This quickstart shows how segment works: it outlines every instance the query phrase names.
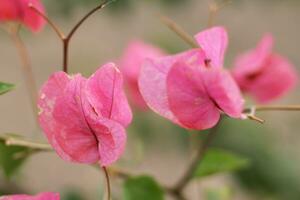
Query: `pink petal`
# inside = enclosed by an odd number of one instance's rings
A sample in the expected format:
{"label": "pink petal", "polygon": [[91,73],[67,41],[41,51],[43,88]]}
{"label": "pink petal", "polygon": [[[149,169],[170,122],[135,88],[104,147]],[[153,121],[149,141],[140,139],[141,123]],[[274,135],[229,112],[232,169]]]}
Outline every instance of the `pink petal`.
{"label": "pink petal", "polygon": [[20,6],[21,6],[17,0],[17,2],[10,0],[1,0],[0,3],[0,20],[1,22],[6,21],[10,21],[17,20],[19,16],[19,12],[17,8]]}
{"label": "pink petal", "polygon": [[0,200],[60,200],[59,194],[57,193],[56,193],[44,192],[46,193],[42,193],[35,196],[23,195],[14,195],[4,196],[0,197]]}
{"label": "pink petal", "polygon": [[272,35],[268,34],[266,34],[259,43],[256,48],[238,57],[235,62],[235,67],[233,70],[234,76],[238,78],[239,79],[241,79],[246,75],[258,73],[264,67],[264,63],[267,58],[268,58],[272,51],[273,45],[273,39]]}
{"label": "pink petal", "polygon": [[225,28],[221,27],[213,27],[197,34],[195,37],[196,40],[205,53],[208,60],[210,60],[212,66],[215,67],[223,67],[224,59],[224,55],[227,48],[228,42],[228,36],[226,31]]}
{"label": "pink petal", "polygon": [[216,125],[219,120],[220,116],[220,112],[211,99],[206,90],[203,80],[203,74],[201,69],[199,65],[189,65],[183,62],[179,62],[174,64],[169,73],[167,79],[167,84],[168,98],[171,110],[178,119],[183,126],[190,129],[202,130],[210,128]]}
{"label": "pink petal", "polygon": [[195,49],[179,54],[165,57],[156,59],[147,59],[144,63],[140,73],[139,82],[139,88],[142,95],[148,106],[153,110],[159,114],[175,123],[179,123],[177,119],[171,111],[170,108],[167,95],[167,75],[170,69],[174,63],[180,60],[184,60],[185,62],[194,63],[201,62],[202,65],[204,56],[202,51],[198,49]]}
{"label": "pink petal", "polygon": [[45,10],[43,5],[40,0],[23,0],[24,2],[24,11],[25,9],[24,15],[25,13],[23,20],[24,24],[34,32],[37,32],[41,30],[44,26],[46,22],[45,21],[43,18],[30,8],[29,9],[29,4],[31,4],[40,11],[40,12],[45,13]]}
{"label": "pink petal", "polygon": [[70,156],[64,152],[64,151],[57,143],[55,135],[56,129],[57,129],[56,122],[53,115],[54,110],[57,98],[63,95],[66,87],[70,81],[68,75],[63,72],[58,72],[54,74],[48,79],[48,80],[42,87],[40,91],[40,96],[38,102],[38,106],[40,110],[39,116],[39,120],[40,124],[50,143],[61,157],[66,160],[71,160]]}
{"label": "pink petal", "polygon": [[[93,132],[93,131],[87,122],[86,115],[84,108],[85,105],[82,99],[83,95],[82,95],[86,80],[79,75],[75,75],[68,83],[63,90],[62,94],[57,96],[54,102],[53,102],[48,94],[48,91],[44,91],[46,95],[46,103],[51,105],[52,110],[43,110],[40,116],[40,121],[43,129],[58,154],[65,160],[83,163],[94,163],[99,160],[98,143]],[[46,121],[41,121],[41,119],[48,120]],[[59,150],[63,150],[64,154]],[[46,85],[50,84],[49,81]]]}
{"label": "pink petal", "polygon": [[37,9],[43,13],[45,12],[45,10],[40,0],[1,0],[0,3],[0,21],[14,21],[24,23],[24,25],[28,27],[30,29],[35,32],[37,32],[42,29],[45,24],[45,20],[39,15],[29,8],[29,4],[31,4],[37,8]]}
{"label": "pink petal", "polygon": [[237,84],[232,77],[228,71],[220,69],[212,68],[208,68],[203,71],[203,77],[206,87],[207,91],[211,97],[221,110],[231,117],[237,118],[241,117],[244,106],[244,100],[242,96],[239,88]]}
{"label": "pink petal", "polygon": [[138,78],[140,71],[141,66],[143,62],[146,58],[149,58],[154,59],[160,57],[165,54],[161,51],[161,50],[151,45],[150,45],[138,40],[133,40],[135,41],[131,41],[126,49],[124,54],[121,59],[120,64],[120,68],[124,76],[125,82],[126,85],[132,101],[136,106],[143,109],[146,108],[146,104],[143,99],[139,91],[138,86]]}
{"label": "pink petal", "polygon": [[126,126],[131,122],[132,118],[132,113],[130,108],[126,97],[123,90],[123,80],[122,75],[118,69],[117,69],[113,63],[108,63],[99,69],[89,78],[87,82],[86,93],[88,100],[99,116],[117,121],[124,126]]}
{"label": "pink petal", "polygon": [[294,67],[290,64],[288,60],[278,55],[273,54],[269,57],[265,63],[265,68],[251,80],[249,80],[249,89],[245,92],[249,92],[252,96],[253,95],[256,100],[261,103],[267,103],[278,98],[282,96],[295,87],[298,80],[298,76],[296,71]]}

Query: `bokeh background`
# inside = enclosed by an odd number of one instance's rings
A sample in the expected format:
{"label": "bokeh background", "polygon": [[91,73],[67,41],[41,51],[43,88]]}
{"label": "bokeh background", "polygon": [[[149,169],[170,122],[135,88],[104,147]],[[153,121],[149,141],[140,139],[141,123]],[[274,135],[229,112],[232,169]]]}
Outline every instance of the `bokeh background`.
{"label": "bokeh background", "polygon": [[[261,199],[272,199],[295,200],[300,199],[300,185],[299,112],[275,112],[259,113],[260,117],[266,119],[266,123],[262,125],[249,121],[242,122],[228,119],[224,121],[214,145],[242,154],[250,159],[252,166],[233,174],[227,174],[206,178],[199,182],[194,181],[189,186],[185,194],[191,199],[205,199],[211,190],[220,190],[227,194],[221,198],[242,200]],[[91,17],[80,29],[71,42],[70,61],[69,72],[89,75],[105,62],[118,60],[129,41],[138,38],[157,45],[171,53],[178,52],[189,48],[184,42],[162,24],[158,18],[160,14],[168,16],[184,27],[191,34],[195,34],[206,27],[209,12],[208,8],[209,0],[118,0],[113,4]],[[216,23],[227,27],[230,38],[229,47],[226,56],[226,67],[230,68],[236,55],[254,46],[265,32],[271,32],[276,40],[276,50],[289,58],[300,71],[300,26],[300,0],[233,0],[231,4],[225,7],[217,16]],[[116,164],[135,174],[151,174],[166,185],[171,185],[180,177],[190,159],[189,136],[185,131],[150,111],[145,113],[136,110],[134,121],[128,131],[129,139],[125,156]],[[68,163],[63,161],[54,153],[40,153],[29,158],[10,180],[0,174],[0,192],[16,192],[37,193],[43,191],[54,191],[61,192],[66,200],[90,200],[99,199],[103,192],[103,177],[102,173],[88,166]],[[36,125],[32,115],[30,104],[23,81],[18,57],[15,47],[5,32],[0,31],[0,81],[17,84],[16,89],[0,98],[0,133],[14,133],[39,140],[46,140]],[[51,73],[61,69],[62,56],[61,43],[49,27],[40,33],[32,34],[22,29],[22,36],[30,52],[35,76],[39,86],[44,82]],[[42,0],[46,5],[48,16],[56,22],[63,30],[68,31],[78,19],[90,9],[98,4],[98,0]],[[299,86],[275,104],[298,104],[300,99]],[[113,180],[113,190],[116,199],[122,199],[121,181]],[[194,133],[196,137],[204,133]],[[254,103],[249,100],[248,105]]]}

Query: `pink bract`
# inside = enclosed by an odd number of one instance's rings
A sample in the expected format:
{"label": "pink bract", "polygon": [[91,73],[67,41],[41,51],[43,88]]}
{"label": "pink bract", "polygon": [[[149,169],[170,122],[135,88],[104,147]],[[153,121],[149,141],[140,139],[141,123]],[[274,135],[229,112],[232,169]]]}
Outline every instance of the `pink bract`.
{"label": "pink bract", "polygon": [[139,80],[140,91],[148,105],[156,112],[164,117],[185,128],[200,130],[211,128],[218,122],[222,112],[234,118],[241,118],[244,102],[239,89],[237,85],[231,76],[226,70],[222,68],[223,64],[224,54],[227,47],[227,34],[224,28],[220,27],[214,27],[196,35],[196,39],[202,48],[190,50],[176,55],[155,59],[148,59],[144,64],[142,68]]}
{"label": "pink bract", "polygon": [[37,32],[41,30],[45,24],[45,20],[31,9],[29,6],[31,4],[41,12],[44,14],[45,10],[40,0],[0,0],[0,22],[18,22],[23,24],[27,27],[34,32]]}
{"label": "pink bract", "polygon": [[41,90],[38,104],[40,109],[39,118],[39,122],[49,141],[56,151],[64,160],[83,163],[93,163],[100,161],[101,166],[107,166],[118,160],[124,150],[126,142],[126,133],[125,129],[132,120],[132,114],[123,90],[123,82],[121,74],[114,64],[108,63],[96,71],[91,77],[87,79],[78,74],[73,76],[69,76],[63,72],[54,73],[44,85]]}
{"label": "pink bract", "polygon": [[154,59],[160,57],[164,55],[163,51],[151,45],[138,40],[132,40],[128,45],[120,61],[120,69],[122,72],[124,76],[124,81],[128,90],[129,96],[133,104],[137,107],[141,109],[146,109],[147,107],[145,102],[139,91],[138,84],[138,76],[139,78],[140,69],[145,59],[149,58]]}
{"label": "pink bract", "polygon": [[262,103],[267,103],[278,98],[282,96],[292,89],[296,84],[298,77],[297,73],[292,64],[285,58],[272,52],[273,42],[273,38],[270,34],[266,34],[259,43],[256,48],[248,52],[237,57],[234,68],[232,71],[234,77],[243,92],[247,93],[254,97],[257,102]]}
{"label": "pink bract", "polygon": [[4,196],[0,197],[0,200],[60,200],[60,197],[58,193],[54,193],[47,192],[43,193],[42,193],[35,196],[23,195],[24,194],[18,195],[12,195]]}

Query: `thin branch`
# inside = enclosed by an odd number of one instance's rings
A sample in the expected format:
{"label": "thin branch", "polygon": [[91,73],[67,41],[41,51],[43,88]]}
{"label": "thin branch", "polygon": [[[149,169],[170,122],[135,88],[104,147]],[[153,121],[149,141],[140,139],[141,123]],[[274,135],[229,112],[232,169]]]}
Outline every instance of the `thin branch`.
{"label": "thin branch", "polygon": [[224,1],[218,4],[219,3],[214,2],[209,5],[209,12],[208,27],[209,27],[213,26],[215,19],[219,11],[226,6],[231,3],[231,0],[224,0]]}
{"label": "thin branch", "polygon": [[214,139],[218,130],[221,120],[220,120],[216,126],[210,130],[210,132],[207,136],[198,150],[196,155],[195,157],[189,165],[187,169],[182,177],[178,182],[174,188],[174,190],[173,188],[174,193],[181,193],[181,191],[185,188],[188,183],[192,178],[195,172],[195,171],[203,159],[205,154],[207,150],[211,144],[213,139]]}
{"label": "thin branch", "polygon": [[108,0],[102,3],[98,6],[93,9],[84,16],[74,27],[70,32],[66,38],[69,40],[71,39],[74,34],[83,23],[93,14],[97,11],[105,7],[114,1]]}
{"label": "thin branch", "polygon": [[109,4],[113,2],[113,0],[107,0],[96,7],[89,12],[77,23],[75,25],[71,30],[67,36],[62,32],[60,28],[46,16],[35,7],[31,4],[29,4],[29,7],[34,10],[37,14],[44,18],[56,33],[58,35],[62,42],[63,46],[63,71],[67,73],[68,72],[69,48],[70,41],[73,36],[82,24],[93,14],[97,11],[103,8]]}
{"label": "thin branch", "polygon": [[111,188],[109,174],[107,169],[105,168],[107,167],[102,167],[103,171],[105,175],[107,190],[107,200],[111,200]]}
{"label": "thin branch", "polygon": [[44,151],[53,151],[52,147],[49,144],[36,142],[32,141],[25,140],[22,138],[17,137],[9,135],[0,135],[0,141],[4,142],[6,144],[4,145],[10,146],[27,147],[33,150]]}
{"label": "thin branch", "polygon": [[61,40],[64,40],[65,36],[64,34],[58,26],[51,20],[32,4],[31,3],[27,6],[43,18],[50,26],[58,36]]}
{"label": "thin branch", "polygon": [[188,44],[192,47],[195,48],[200,48],[198,44],[195,41],[193,37],[188,34],[185,30],[172,20],[169,18],[165,16],[160,16],[161,21],[171,30],[176,33],[176,34]]}
{"label": "thin branch", "polygon": [[11,38],[15,45],[22,63],[21,66],[23,77],[25,81],[25,85],[26,85],[30,100],[33,114],[34,116],[37,127],[38,127],[37,116],[38,110],[37,106],[37,102],[38,92],[36,83],[32,68],[29,54],[27,49],[24,43],[19,34],[19,30],[20,26],[16,27],[11,26],[8,30],[8,32]]}
{"label": "thin branch", "polygon": [[267,106],[263,105],[258,105],[254,106],[254,108],[256,111],[300,111],[300,105],[271,105]]}

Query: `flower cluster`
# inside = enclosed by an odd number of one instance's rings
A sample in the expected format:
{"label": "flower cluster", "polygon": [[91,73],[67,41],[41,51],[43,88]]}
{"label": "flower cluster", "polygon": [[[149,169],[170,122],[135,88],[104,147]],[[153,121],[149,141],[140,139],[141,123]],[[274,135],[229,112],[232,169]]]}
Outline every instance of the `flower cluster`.
{"label": "flower cluster", "polygon": [[[108,63],[99,68],[91,77],[85,79],[81,74],[69,75],[64,72],[55,72],[41,88],[38,100],[39,114],[38,113],[39,122],[49,142],[61,158],[67,161],[89,164],[99,163],[103,167],[109,166],[118,160],[124,152],[127,138],[126,127],[132,122],[132,112],[123,89],[123,75],[133,105],[143,109],[147,107],[185,129],[204,130],[214,127],[220,120],[221,115],[226,115],[232,118],[239,119],[245,119],[244,111],[245,101],[242,93],[250,94],[257,102],[264,103],[277,99],[297,85],[298,76],[293,66],[285,57],[272,52],[273,40],[272,35],[265,35],[256,48],[237,57],[234,67],[230,70],[224,69],[224,58],[228,43],[228,36],[225,27],[217,26],[203,31],[195,35],[195,39],[199,47],[173,55],[167,55],[163,50],[141,41],[132,41],[119,61],[119,68],[113,63]],[[35,32],[40,30],[44,25],[44,18],[29,8],[29,4],[33,5],[40,13],[44,14],[44,8],[39,0],[0,0],[0,22],[18,22]],[[0,200],[59,200],[59,195],[52,193],[42,193],[36,196],[18,195],[1,197]]]}

